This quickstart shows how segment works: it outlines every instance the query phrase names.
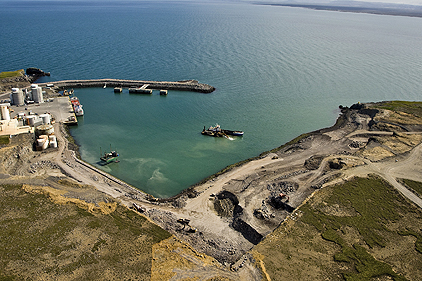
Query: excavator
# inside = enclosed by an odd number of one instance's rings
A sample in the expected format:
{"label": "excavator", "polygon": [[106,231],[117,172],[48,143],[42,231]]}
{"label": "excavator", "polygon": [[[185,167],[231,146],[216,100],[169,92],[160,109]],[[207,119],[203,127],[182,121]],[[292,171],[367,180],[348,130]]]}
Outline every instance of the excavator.
{"label": "excavator", "polygon": [[289,202],[289,196],[283,193],[281,193],[279,194],[280,198],[281,199],[286,198],[286,199],[285,203]]}

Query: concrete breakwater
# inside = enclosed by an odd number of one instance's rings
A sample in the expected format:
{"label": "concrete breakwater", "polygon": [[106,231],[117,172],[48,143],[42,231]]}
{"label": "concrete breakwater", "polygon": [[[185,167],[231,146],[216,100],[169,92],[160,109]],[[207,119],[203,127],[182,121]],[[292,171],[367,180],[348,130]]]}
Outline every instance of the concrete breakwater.
{"label": "concrete breakwater", "polygon": [[188,80],[172,82],[160,81],[152,81],[132,80],[110,79],[94,79],[90,80],[68,80],[43,83],[38,84],[45,87],[50,84],[57,88],[62,89],[74,88],[97,87],[124,87],[122,88],[141,87],[148,84],[147,89],[164,90],[169,90],[190,91],[204,93],[209,93],[214,92],[215,88],[207,84],[200,83],[195,80]]}

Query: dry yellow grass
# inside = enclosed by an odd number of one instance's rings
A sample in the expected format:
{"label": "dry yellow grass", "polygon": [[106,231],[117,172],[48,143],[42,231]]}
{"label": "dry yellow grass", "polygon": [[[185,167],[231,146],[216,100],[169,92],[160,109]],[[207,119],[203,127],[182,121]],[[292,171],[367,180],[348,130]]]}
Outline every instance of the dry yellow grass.
{"label": "dry yellow grass", "polygon": [[88,203],[85,201],[76,198],[64,197],[63,195],[68,191],[55,189],[51,187],[47,186],[36,186],[28,185],[24,184],[22,188],[27,192],[43,194],[49,197],[53,202],[57,204],[61,204],[72,203],[85,210],[91,213],[96,214],[100,213],[105,214],[109,214],[115,211],[117,207],[117,202],[106,203],[104,202],[99,202],[96,204],[92,203]]}
{"label": "dry yellow grass", "polygon": [[177,238],[173,236],[158,243],[153,246],[152,253],[153,257],[151,271],[151,281],[172,280],[238,280],[236,275],[223,267],[213,258],[198,252],[188,244],[177,239]]}
{"label": "dry yellow grass", "polygon": [[149,280],[151,275],[152,251],[153,245],[168,238],[170,234],[133,211],[115,203],[100,203],[96,206],[73,198],[66,198],[62,196],[63,192],[50,187],[10,185],[2,185],[0,189],[0,204],[2,208],[0,215],[1,226],[0,231],[0,280]]}

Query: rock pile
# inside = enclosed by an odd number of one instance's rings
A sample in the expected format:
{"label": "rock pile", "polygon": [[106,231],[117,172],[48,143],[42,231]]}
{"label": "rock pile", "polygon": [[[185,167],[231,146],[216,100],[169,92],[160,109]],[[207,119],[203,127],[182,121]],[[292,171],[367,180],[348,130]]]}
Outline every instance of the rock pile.
{"label": "rock pile", "polygon": [[37,172],[37,170],[42,169],[48,168],[51,169],[60,169],[60,167],[55,163],[51,161],[47,160],[43,160],[32,164],[31,165],[28,171],[29,173],[33,174]]}
{"label": "rock pile", "polygon": [[269,184],[268,183],[267,188],[271,193],[271,197],[278,197],[280,193],[287,194],[289,194],[295,192],[298,188],[298,184],[293,182],[281,181],[283,182]]}
{"label": "rock pile", "polygon": [[314,170],[318,169],[321,163],[324,158],[324,156],[320,155],[315,155],[305,160],[305,161],[304,165],[306,169],[310,170]]}

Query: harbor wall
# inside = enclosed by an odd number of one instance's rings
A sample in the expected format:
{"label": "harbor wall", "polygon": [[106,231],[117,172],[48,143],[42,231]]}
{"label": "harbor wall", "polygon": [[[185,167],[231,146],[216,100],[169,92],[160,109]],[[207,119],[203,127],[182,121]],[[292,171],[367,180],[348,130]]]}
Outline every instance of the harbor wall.
{"label": "harbor wall", "polygon": [[39,84],[40,86],[44,87],[48,84],[51,84],[60,89],[76,88],[95,87],[120,87],[124,88],[139,87],[148,84],[147,89],[164,90],[169,90],[190,91],[204,93],[209,93],[214,92],[215,88],[207,84],[200,83],[195,80],[188,80],[172,82],[160,81],[152,81],[132,80],[110,79],[95,79],[91,80],[69,80],[50,82]]}

